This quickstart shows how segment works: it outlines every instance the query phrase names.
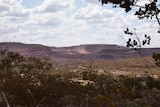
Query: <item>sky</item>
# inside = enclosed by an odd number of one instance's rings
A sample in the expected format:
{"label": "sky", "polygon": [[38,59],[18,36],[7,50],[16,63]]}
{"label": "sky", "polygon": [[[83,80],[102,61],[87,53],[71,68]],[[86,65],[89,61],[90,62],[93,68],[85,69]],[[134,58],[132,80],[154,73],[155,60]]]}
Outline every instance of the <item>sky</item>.
{"label": "sky", "polygon": [[[100,0],[0,0],[0,42],[20,42],[30,44],[40,44],[49,46],[53,46],[60,47],[77,45],[84,44],[115,44],[125,46],[129,36],[125,35],[124,32],[128,26],[132,31],[135,27],[139,38],[142,40],[144,39],[144,34],[151,35],[152,40],[151,41],[151,45],[148,47],[160,47],[160,35],[156,33],[158,29],[158,24],[155,19],[151,20],[137,20],[137,18],[132,11],[128,13],[125,13],[124,9],[116,8],[112,8],[112,5],[106,5],[102,6]],[[139,4],[143,5],[146,0],[142,0],[144,1]]]}

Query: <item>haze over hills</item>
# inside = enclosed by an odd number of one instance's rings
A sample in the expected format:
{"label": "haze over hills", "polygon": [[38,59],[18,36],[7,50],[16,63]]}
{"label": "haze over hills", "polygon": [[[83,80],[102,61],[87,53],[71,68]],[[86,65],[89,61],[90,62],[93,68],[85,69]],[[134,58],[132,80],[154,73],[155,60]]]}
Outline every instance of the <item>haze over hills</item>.
{"label": "haze over hills", "polygon": [[[38,44],[32,44],[14,43],[0,43],[0,50],[8,48],[7,49],[10,51],[17,52],[21,54],[22,55],[27,56],[42,57],[46,57],[50,59],[51,61],[59,63],[67,63],[69,59],[70,60],[78,61],[79,60],[87,60],[91,61],[96,60],[110,60],[123,58],[134,57],[139,56],[139,54],[136,50],[125,47],[115,45],[99,44],[81,45],[77,46],[65,47],[53,47],[45,46]],[[160,53],[160,48],[142,48],[141,51],[144,56],[150,56],[154,53]]]}

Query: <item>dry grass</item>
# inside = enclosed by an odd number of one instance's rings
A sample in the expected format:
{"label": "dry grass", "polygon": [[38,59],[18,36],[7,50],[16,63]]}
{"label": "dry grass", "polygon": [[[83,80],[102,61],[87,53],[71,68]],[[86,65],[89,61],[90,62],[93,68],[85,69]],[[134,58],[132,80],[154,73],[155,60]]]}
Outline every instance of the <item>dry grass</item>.
{"label": "dry grass", "polygon": [[91,63],[87,63],[88,65],[92,64],[92,67],[95,69],[102,69],[106,71],[116,71],[114,70],[121,71],[130,72],[132,74],[146,73],[150,74],[151,71],[153,74],[160,75],[160,67],[158,67],[156,66],[153,58],[151,57],[143,57],[145,58],[139,57],[134,57],[136,58],[121,59],[117,60],[103,61],[95,61]]}
{"label": "dry grass", "polygon": [[91,62],[85,61],[75,62],[70,60],[67,62],[71,62],[67,65],[58,65],[54,66],[54,70],[50,73],[53,74],[57,74],[66,75],[66,74],[70,75],[70,74],[74,75],[74,74],[78,75],[81,71],[85,70],[85,68],[90,67],[94,70],[98,71],[102,72],[101,71],[108,74],[108,73],[112,73],[114,75],[120,75],[118,74],[127,75],[137,75],[141,74],[141,75],[145,74],[151,75],[151,71],[153,75],[160,75],[160,67],[157,67],[153,58],[151,57],[143,57],[145,58],[139,57],[134,57],[136,58],[131,58],[115,60],[105,61],[95,61]]}

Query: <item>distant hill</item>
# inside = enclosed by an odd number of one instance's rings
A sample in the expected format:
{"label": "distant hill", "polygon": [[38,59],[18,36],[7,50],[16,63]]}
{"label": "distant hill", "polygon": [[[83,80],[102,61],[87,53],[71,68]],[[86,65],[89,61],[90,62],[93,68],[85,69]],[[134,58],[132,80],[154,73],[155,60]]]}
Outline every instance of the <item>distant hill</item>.
{"label": "distant hill", "polygon": [[[120,46],[116,45],[98,44],[83,45],[68,47],[51,47],[45,46],[38,44],[32,44],[14,43],[0,43],[0,50],[8,48],[7,49],[10,51],[17,52],[21,54],[22,55],[27,56],[42,57],[46,57],[50,59],[51,61],[64,64],[68,62],[68,60],[73,61],[71,60],[78,61],[87,60],[91,61],[96,60],[108,60],[119,59],[123,58],[134,57],[139,56],[139,54],[136,50],[125,47]],[[160,53],[160,48],[145,48],[141,49],[141,51],[144,56],[150,56],[154,53]]]}

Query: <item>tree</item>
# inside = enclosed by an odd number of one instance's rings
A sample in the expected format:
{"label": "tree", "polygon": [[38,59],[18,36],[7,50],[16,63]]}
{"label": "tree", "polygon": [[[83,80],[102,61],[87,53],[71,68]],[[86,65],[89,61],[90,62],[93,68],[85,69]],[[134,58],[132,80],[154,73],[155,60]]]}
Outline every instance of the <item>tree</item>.
{"label": "tree", "polygon": [[152,57],[154,58],[156,63],[155,63],[159,68],[160,66],[160,54],[158,53],[153,53]]}
{"label": "tree", "polygon": [[[4,94],[6,98],[7,99],[8,99],[11,105],[11,106],[18,105],[26,105],[30,106],[31,103],[33,107],[34,106],[37,105],[37,99],[35,99],[35,95],[32,95],[35,93],[31,92],[34,90],[42,84],[42,79],[44,75],[45,77],[47,73],[46,72],[51,70],[52,66],[52,64],[48,62],[49,61],[45,58],[44,58],[24,57],[17,53],[10,52],[7,50],[4,50],[0,51],[0,92]],[[1,99],[0,101],[0,107],[1,105]]]}
{"label": "tree", "polygon": [[[160,27],[160,20],[158,16],[160,12],[160,9],[158,8],[159,4],[158,5],[158,0],[148,0],[148,3],[146,3],[143,5],[138,5],[138,2],[142,1],[140,0],[98,0],[101,1],[102,5],[107,4],[113,4],[114,9],[115,8],[119,7],[125,9],[126,12],[128,12],[132,10],[135,11],[135,14],[133,15],[136,15],[138,19],[143,19],[148,18],[146,19],[151,19],[155,18]],[[144,40],[141,42],[137,36],[136,32],[134,31],[135,32],[130,31],[127,27],[126,31],[124,31],[125,34],[133,36],[136,36],[136,39],[133,39],[129,38],[127,42],[127,47],[140,48],[141,48],[142,45],[146,45],[146,44],[150,45],[150,43],[151,37],[149,35],[145,34],[144,37],[145,35],[145,40]],[[158,33],[160,33],[160,29],[158,29]],[[134,7],[134,10],[133,9]]]}
{"label": "tree", "polygon": [[[159,3],[158,0],[148,0],[148,2],[143,5],[138,5],[138,1],[139,2],[143,0],[98,0],[101,1],[102,5],[107,4],[113,4],[114,9],[115,8],[119,7],[125,9],[126,13],[132,10],[132,11],[136,11],[134,12],[135,14],[133,15],[136,15],[138,19],[142,20],[143,19],[149,19],[153,20],[153,18],[155,18],[159,26],[158,31],[154,33],[160,33],[160,21],[159,17],[160,9],[160,4],[157,3]],[[124,32],[126,35],[130,35],[130,36],[127,42],[126,41],[126,46],[130,48],[130,47],[135,49],[138,50],[139,54],[143,57],[142,52],[141,54],[141,50],[142,46],[146,45],[150,45],[151,37],[150,35],[144,34],[145,39],[141,41],[139,38],[137,32],[136,34],[136,29],[135,27],[134,31],[130,31],[128,27]],[[154,63],[158,66],[160,66],[160,54],[153,54],[153,57],[156,63]],[[150,71],[151,72],[150,68],[148,68]]]}
{"label": "tree", "polygon": [[160,25],[160,20],[159,22],[158,14],[160,13],[160,9],[158,7],[158,0],[148,0],[149,2],[144,4],[144,6],[138,5],[137,3],[141,0],[98,0],[101,1],[102,5],[104,4],[108,4],[109,3],[113,4],[113,7],[117,8],[116,7],[124,8],[126,12],[128,12],[132,10],[134,6],[135,7],[138,7],[138,10],[135,11],[135,16],[136,14],[138,18],[141,19],[145,18],[149,19],[148,18],[152,19],[154,17],[156,18],[159,25]]}

